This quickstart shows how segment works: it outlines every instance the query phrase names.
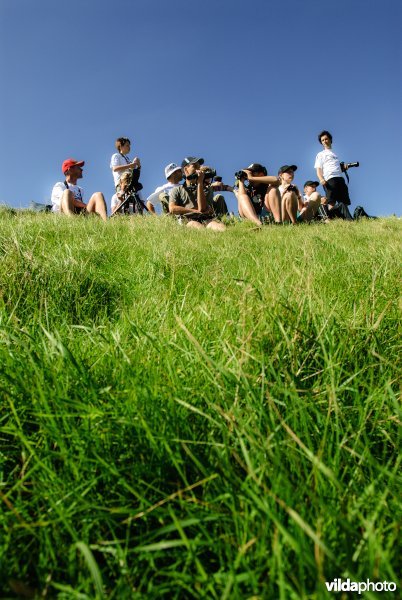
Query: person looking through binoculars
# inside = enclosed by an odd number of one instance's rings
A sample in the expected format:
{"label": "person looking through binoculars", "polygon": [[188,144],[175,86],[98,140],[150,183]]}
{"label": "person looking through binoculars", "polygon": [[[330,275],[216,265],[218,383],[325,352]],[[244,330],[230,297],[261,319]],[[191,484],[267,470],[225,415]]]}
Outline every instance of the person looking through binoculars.
{"label": "person looking through binoculars", "polygon": [[214,175],[203,170],[200,166],[204,164],[204,159],[191,156],[184,158],[181,164],[185,177],[185,183],[174,188],[170,191],[169,200],[169,213],[185,219],[188,227],[200,228],[205,226],[216,231],[223,231],[226,229],[224,224],[215,220],[212,206],[213,194],[211,187],[205,185],[205,181],[213,177]]}
{"label": "person looking through binoculars", "polygon": [[264,209],[271,213],[275,222],[281,222],[281,200],[280,195],[277,189],[280,183],[279,179],[274,176],[269,176],[265,167],[258,163],[253,163],[248,167],[243,169],[235,174],[237,181],[237,191],[235,188],[235,194],[238,201],[238,209],[240,217],[250,220],[258,226],[262,225],[260,218]]}
{"label": "person looking through binoculars", "polygon": [[129,139],[124,137],[120,137],[116,139],[115,146],[118,152],[113,154],[111,158],[110,166],[113,175],[115,188],[117,192],[120,190],[120,179],[123,173],[130,171],[137,170],[138,168],[137,181],[139,178],[141,166],[140,160],[137,156],[132,160],[128,157],[131,147],[131,143]]}

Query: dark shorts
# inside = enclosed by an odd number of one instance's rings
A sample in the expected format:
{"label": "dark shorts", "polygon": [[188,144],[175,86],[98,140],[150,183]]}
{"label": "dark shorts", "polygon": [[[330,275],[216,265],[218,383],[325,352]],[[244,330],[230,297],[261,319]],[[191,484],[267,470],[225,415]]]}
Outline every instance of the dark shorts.
{"label": "dark shorts", "polygon": [[264,207],[264,205],[262,201],[257,202],[253,201],[253,198],[250,198],[250,196],[249,196],[250,200],[253,207],[258,217],[259,216],[260,216]]}
{"label": "dark shorts", "polygon": [[342,203],[346,205],[350,205],[351,203],[349,196],[348,188],[345,181],[343,177],[335,177],[330,179],[329,179],[324,187],[326,194],[327,202],[332,205],[338,202]]}
{"label": "dark shorts", "polygon": [[73,210],[74,214],[79,215],[86,215],[88,214],[86,208],[80,207],[74,207]]}

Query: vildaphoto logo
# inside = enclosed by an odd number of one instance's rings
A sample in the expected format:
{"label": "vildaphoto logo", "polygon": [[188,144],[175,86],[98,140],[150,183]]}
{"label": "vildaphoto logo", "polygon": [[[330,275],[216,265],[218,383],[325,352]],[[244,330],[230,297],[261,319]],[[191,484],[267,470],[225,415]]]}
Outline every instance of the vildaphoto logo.
{"label": "vildaphoto logo", "polygon": [[382,582],[372,582],[368,580],[360,582],[351,581],[349,578],[345,580],[337,578],[330,582],[324,582],[328,591],[337,593],[347,591],[356,592],[360,594],[367,591],[373,591],[378,592],[389,591],[393,592],[396,591],[397,587],[396,583],[384,581]]}

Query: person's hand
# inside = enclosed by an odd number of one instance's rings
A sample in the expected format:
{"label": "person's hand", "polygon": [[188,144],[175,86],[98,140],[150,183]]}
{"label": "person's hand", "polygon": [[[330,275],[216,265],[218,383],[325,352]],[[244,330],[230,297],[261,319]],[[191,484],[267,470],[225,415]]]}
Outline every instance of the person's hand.
{"label": "person's hand", "polygon": [[133,168],[139,168],[141,167],[141,163],[139,158],[137,157],[135,157],[132,162],[130,166]]}
{"label": "person's hand", "polygon": [[197,183],[199,184],[203,184],[204,180],[205,172],[202,170],[198,170],[197,172],[198,178]]}
{"label": "person's hand", "polygon": [[244,171],[246,173],[247,177],[248,180],[251,176],[252,178],[252,172],[250,170],[246,169],[242,169],[242,171]]}
{"label": "person's hand", "polygon": [[323,186],[327,185],[326,184],[326,180],[322,179],[321,181],[320,179],[320,184]]}

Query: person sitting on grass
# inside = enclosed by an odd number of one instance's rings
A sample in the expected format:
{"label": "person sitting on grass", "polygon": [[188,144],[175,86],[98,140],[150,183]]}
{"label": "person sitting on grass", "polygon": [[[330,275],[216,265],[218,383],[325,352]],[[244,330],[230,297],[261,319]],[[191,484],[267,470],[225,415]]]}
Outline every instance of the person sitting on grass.
{"label": "person sitting on grass", "polygon": [[[212,200],[214,212],[217,217],[228,216],[229,213],[225,198],[222,193],[214,193],[217,192],[233,192],[234,188],[233,187],[223,183],[222,177],[218,176],[214,176],[212,181],[211,179],[206,180],[206,184],[210,186],[214,194]],[[202,169],[210,173],[213,168],[203,165]]]}
{"label": "person sitting on grass", "polygon": [[111,203],[111,217],[116,214],[123,215],[134,215],[132,214],[142,215],[149,210],[143,200],[141,190],[136,191],[136,180],[133,181],[133,176],[131,171],[126,171],[121,176],[119,186],[119,190],[112,196]]}
{"label": "person sitting on grass", "polygon": [[205,172],[200,168],[204,163],[204,159],[188,156],[182,162],[182,167],[185,176],[185,180],[184,184],[173,188],[170,192],[169,199],[169,213],[185,219],[188,227],[197,228],[205,227],[217,231],[224,231],[226,228],[224,224],[215,220],[212,205],[213,193],[211,187],[206,187],[204,182]]}
{"label": "person sitting on grass", "polygon": [[258,226],[262,225],[260,218],[263,212],[264,208],[272,215],[275,222],[281,222],[281,212],[280,197],[277,190],[280,182],[276,176],[269,176],[265,167],[258,163],[253,163],[248,167],[241,170],[245,174],[238,181],[238,188],[234,191],[238,201],[238,210],[240,217],[251,221]]}
{"label": "person sitting on grass", "polygon": [[304,194],[303,199],[298,196],[298,206],[299,212],[298,221],[309,222],[316,217],[321,204],[321,195],[317,192],[317,188],[319,185],[318,181],[307,180],[304,185]]}
{"label": "person sitting on grass", "polygon": [[80,214],[96,213],[101,217],[103,221],[107,221],[107,211],[105,199],[101,192],[96,192],[92,195],[87,204],[83,201],[84,195],[83,189],[77,185],[77,180],[83,177],[83,171],[84,161],[76,161],[75,159],[69,158],[62,163],[62,171],[65,177],[64,182],[58,182],[54,185],[51,196],[52,208],[52,212],[60,212],[69,216]]}
{"label": "person sitting on grass", "polygon": [[155,205],[161,202],[163,213],[169,213],[169,194],[170,190],[177,186],[179,186],[183,176],[181,167],[174,163],[170,163],[165,168],[165,176],[168,182],[158,187],[147,199],[146,206],[151,213],[155,214]]}
{"label": "person sitting on grass", "polygon": [[297,213],[298,203],[302,201],[300,192],[296,185],[291,184],[294,178],[294,173],[297,169],[297,165],[283,165],[277,173],[281,183],[278,189],[281,196],[281,204],[282,222],[290,222],[294,225],[297,221]]}

